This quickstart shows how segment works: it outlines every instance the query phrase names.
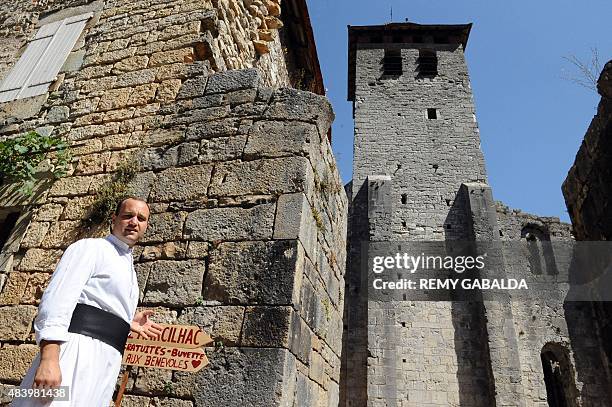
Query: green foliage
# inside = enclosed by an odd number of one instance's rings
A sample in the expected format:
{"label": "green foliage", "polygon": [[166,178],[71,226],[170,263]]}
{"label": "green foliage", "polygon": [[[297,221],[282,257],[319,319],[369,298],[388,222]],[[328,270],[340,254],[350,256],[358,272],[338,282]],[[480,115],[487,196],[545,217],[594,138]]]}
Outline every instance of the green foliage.
{"label": "green foliage", "polygon": [[164,383],[164,387],[163,389],[164,393],[169,394],[174,394],[174,383],[171,381],[167,381]]}
{"label": "green foliage", "polygon": [[0,175],[2,181],[7,180],[14,182],[22,183],[21,192],[27,195],[31,195],[35,180],[35,174],[40,163],[47,158],[50,160],[51,168],[53,175],[58,178],[66,175],[69,166],[72,158],[67,143],[59,137],[53,136],[44,136],[32,131],[18,137],[5,140],[0,142]]}
{"label": "green foliage", "polygon": [[330,321],[332,314],[331,316],[332,311],[332,307],[329,299],[328,298],[324,298],[322,301],[322,304],[324,309],[324,313],[327,321]]}
{"label": "green foliage", "polygon": [[98,225],[108,221],[114,212],[117,203],[122,198],[129,194],[128,185],[130,181],[134,178],[137,172],[136,164],[132,162],[124,162],[118,166],[111,180],[103,184],[97,192],[96,197],[91,206],[89,215],[85,220],[85,224],[89,226]]}
{"label": "green foliage", "polygon": [[323,219],[321,213],[315,207],[311,205],[311,211],[317,227],[323,234],[325,231],[325,227]]}

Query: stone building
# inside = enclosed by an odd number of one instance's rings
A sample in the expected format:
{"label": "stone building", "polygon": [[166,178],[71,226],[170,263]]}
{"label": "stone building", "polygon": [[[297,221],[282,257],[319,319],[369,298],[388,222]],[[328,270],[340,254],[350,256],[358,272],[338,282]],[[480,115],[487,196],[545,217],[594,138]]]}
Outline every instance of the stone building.
{"label": "stone building", "polygon": [[541,284],[537,301],[380,301],[369,298],[361,242],[531,241],[544,251],[548,242],[571,241],[570,226],[554,218],[536,217],[494,202],[487,179],[464,54],[471,25],[395,24],[349,28],[349,98],[355,106],[355,152],[353,180],[343,189],[330,146],[332,110],[326,99],[305,0],[19,0],[0,4],[0,141],[11,140],[31,131],[68,140],[73,159],[67,176],[55,180],[43,162],[30,195],[22,193],[18,184],[3,176],[0,196],[0,404],[8,403],[7,390],[18,384],[36,351],[31,325],[43,290],[63,250],[76,238],[103,235],[107,226],[93,221],[108,192],[119,189],[148,199],[152,209],[150,230],[135,252],[142,306],[156,309],[161,322],[201,325],[214,339],[214,346],[206,349],[211,365],[195,374],[137,368],[130,374],[124,406],[156,406],[607,406],[611,398],[607,362],[599,357],[603,342],[590,340],[590,334],[606,330],[593,322],[591,305],[568,306],[554,284],[566,264],[558,252],[542,252],[542,259],[501,257],[501,270],[522,273]]}
{"label": "stone building", "polygon": [[331,151],[329,131],[334,112],[322,93],[323,86],[305,0],[141,0],[127,1],[111,0],[2,1],[0,9],[0,141],[11,140],[31,131],[68,140],[73,160],[68,175],[55,180],[42,165],[31,194],[22,194],[18,185],[5,176],[0,189],[1,256],[0,263],[0,403],[8,403],[7,390],[19,383],[37,350],[31,326],[43,289],[64,249],[77,238],[105,235],[106,225],[91,222],[109,192],[124,190],[148,199],[152,212],[149,232],[134,254],[141,293],[141,306],[156,308],[159,322],[199,325],[213,337],[216,346],[207,349],[211,365],[196,374],[138,368],[132,371],[123,406],[285,406],[338,404],[343,302],[347,201]]}
{"label": "stone building", "polygon": [[[577,240],[586,241],[612,241],[612,74],[612,61],[609,61],[605,66],[598,80],[597,89],[601,97],[596,114],[587,131],[574,163],[565,180],[562,188]],[[605,361],[605,373],[609,378],[612,370],[612,308],[608,298],[602,298],[598,292],[593,297],[602,301],[595,301],[590,304],[596,325],[596,329],[593,335],[600,344]],[[601,259],[601,268],[594,268],[593,274],[600,273],[603,268],[612,264],[612,253],[608,252],[608,255]]]}
{"label": "stone building", "polygon": [[[346,191],[349,197],[348,250],[340,401],[342,406],[610,406],[610,382],[600,354],[600,344],[591,337],[595,327],[588,307],[581,303],[565,303],[566,292],[556,284],[567,272],[567,261],[553,243],[571,242],[571,227],[557,219],[530,215],[495,202],[487,178],[464,52],[472,25],[422,25],[411,23],[395,23],[378,26],[349,26],[348,100],[352,101],[355,125],[353,178]],[[501,272],[527,277],[534,285],[532,298],[488,297],[482,291],[467,301],[410,301],[405,297],[386,301],[372,296],[369,287],[367,243],[394,242],[396,249],[415,241],[453,242],[470,241],[477,245],[496,243],[502,248],[495,264]],[[538,248],[541,261],[535,262],[529,253],[508,253],[506,248],[521,242]]]}

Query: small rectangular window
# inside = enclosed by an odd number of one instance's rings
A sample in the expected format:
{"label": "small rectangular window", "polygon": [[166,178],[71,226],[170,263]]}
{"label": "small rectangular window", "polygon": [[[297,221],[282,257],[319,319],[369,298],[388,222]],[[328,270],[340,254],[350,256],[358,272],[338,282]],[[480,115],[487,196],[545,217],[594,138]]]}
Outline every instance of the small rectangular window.
{"label": "small rectangular window", "polygon": [[427,111],[427,118],[433,120],[437,119],[437,110],[434,108],[428,108]]}
{"label": "small rectangular window", "polygon": [[402,65],[401,50],[391,50],[385,49],[384,53],[383,66],[383,75],[392,76],[400,76],[402,73]]}
{"label": "small rectangular window", "polygon": [[432,77],[438,75],[438,62],[435,50],[429,49],[419,49],[419,56],[417,62],[417,69],[419,76],[427,76]]}
{"label": "small rectangular window", "polygon": [[20,58],[0,84],[0,103],[40,95],[46,93],[49,87],[55,80],[66,59],[74,47],[84,28],[88,19],[92,17],[92,12],[82,15],[70,17],[63,20],[48,24],[41,27]]}

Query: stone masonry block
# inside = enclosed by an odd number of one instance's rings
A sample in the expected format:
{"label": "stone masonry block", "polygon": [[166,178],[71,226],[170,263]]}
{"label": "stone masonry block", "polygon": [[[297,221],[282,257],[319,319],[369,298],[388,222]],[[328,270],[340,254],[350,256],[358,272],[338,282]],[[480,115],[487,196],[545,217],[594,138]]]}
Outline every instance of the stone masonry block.
{"label": "stone masonry block", "polygon": [[142,396],[127,395],[127,393],[123,398],[121,403],[123,407],[150,407],[151,398]]}
{"label": "stone masonry block", "polygon": [[156,71],[153,69],[144,69],[138,71],[128,72],[123,74],[118,77],[115,86],[124,88],[131,91],[131,88],[139,85],[150,84],[155,81],[156,77]]}
{"label": "stone masonry block", "polygon": [[319,144],[319,136],[316,128],[313,124],[285,121],[269,121],[265,120],[254,123],[250,130],[247,144],[244,151],[245,157],[249,159],[265,157],[279,157],[289,155],[311,155],[313,148]]}
{"label": "stone masonry block", "polygon": [[200,298],[202,290],[202,281],[204,276],[205,266],[203,262],[195,260],[189,261],[158,261],[154,263],[149,274],[144,296],[144,303],[166,304],[172,307],[193,305]]}
{"label": "stone masonry block", "polygon": [[297,192],[306,190],[314,178],[311,166],[306,158],[300,157],[287,157],[289,158],[267,159],[244,162],[231,162],[218,165],[210,185],[210,196],[215,197],[249,195],[277,194]]}
{"label": "stone masonry block", "polygon": [[145,170],[158,170],[176,166],[178,162],[178,147],[174,147],[168,148],[161,146],[159,147],[154,147],[148,148],[143,151],[140,161],[141,168]]}
{"label": "stone masonry block", "polygon": [[130,95],[128,102],[128,106],[142,106],[152,102],[155,96],[159,84],[149,83],[150,84],[145,84],[135,87]]}
{"label": "stone masonry block", "polygon": [[98,105],[98,111],[104,111],[122,108],[126,107],[128,102],[129,97],[132,91],[132,88],[123,88],[119,89],[114,89],[106,91],[102,97]]}
{"label": "stone masonry block", "polygon": [[49,196],[71,196],[82,195],[87,193],[94,178],[93,176],[84,176],[80,177],[71,177],[61,178],[56,181],[51,188],[49,192]]}
{"label": "stone masonry block", "polygon": [[261,239],[269,239],[272,235],[272,228],[274,220],[274,216],[275,204],[263,204],[248,209],[240,208],[220,208],[197,210],[189,214],[185,224],[184,237],[188,239],[213,241],[220,240]]}
{"label": "stone masonry block", "polygon": [[26,288],[29,276],[29,273],[12,272],[8,274],[8,280],[5,284],[1,289],[0,296],[0,305],[15,305],[19,304],[22,296]]}
{"label": "stone masonry block", "polygon": [[137,377],[134,385],[134,389],[140,392],[151,394],[163,394],[167,392],[167,388],[166,383],[171,382],[172,378],[172,371],[163,369],[145,368],[139,368]]}
{"label": "stone masonry block", "polygon": [[308,201],[303,193],[296,193],[292,194],[284,194],[279,197],[277,204],[277,209],[274,228],[274,239],[299,239],[303,246],[309,258],[314,261],[315,259],[318,232],[316,222],[313,216],[311,208]]}
{"label": "stone masonry block", "polygon": [[91,195],[86,196],[73,198],[70,200],[68,202],[61,218],[63,220],[75,220],[82,219],[87,216],[90,211],[92,205],[95,200],[95,196]]}
{"label": "stone masonry block", "polygon": [[47,250],[34,248],[28,250],[19,265],[19,270],[26,271],[42,271],[51,272],[53,271],[63,252],[62,250]]}
{"label": "stone masonry block", "polygon": [[[202,96],[206,93],[206,86],[208,77],[203,76],[185,81],[180,88],[176,97],[178,99],[189,99],[196,98]],[[206,107],[205,105],[201,107]]]}
{"label": "stone masonry block", "polygon": [[255,307],[247,307],[245,312],[244,329],[242,345],[252,347],[280,347],[289,348],[289,340],[291,336],[290,327],[292,311],[292,306],[257,306]]}
{"label": "stone masonry block", "polygon": [[244,316],[245,308],[240,306],[212,306],[210,307],[200,307],[186,308],[181,315],[178,321],[179,324],[194,325],[198,326],[211,336],[215,342],[221,341],[226,346],[235,346],[239,344]]}
{"label": "stone masonry block", "polygon": [[225,348],[225,351],[209,353],[209,358],[211,365],[197,373],[193,380],[194,388],[208,389],[206,392],[194,392],[196,405],[204,407],[230,406],[271,407],[293,407],[296,376],[296,364],[294,356],[288,350],[276,348],[261,349],[247,348]]}
{"label": "stone masonry block", "polygon": [[8,306],[0,307],[0,341],[26,340],[31,330],[33,321],[37,311],[36,307],[29,305],[17,305],[15,306]]}
{"label": "stone masonry block", "polygon": [[149,60],[148,56],[133,56],[120,61],[116,63],[113,67],[113,73],[125,72],[134,71],[146,68]]}
{"label": "stone masonry block", "polygon": [[200,158],[201,162],[208,162],[234,160],[241,158],[247,141],[247,135],[237,135],[230,137],[219,137],[211,139],[207,139],[201,140],[201,151]]}
{"label": "stone masonry block", "polygon": [[151,197],[153,201],[178,201],[198,199],[205,196],[211,176],[212,166],[208,165],[193,166],[178,168],[171,168],[160,173],[154,186]]}
{"label": "stone masonry block", "polygon": [[41,247],[46,248],[65,248],[76,240],[81,230],[81,221],[58,221],[51,226],[43,241],[42,239]]}
{"label": "stone masonry block", "polygon": [[256,242],[240,242],[222,243],[215,250],[211,251],[209,267],[204,286],[204,299],[220,301],[224,303],[277,304],[291,304],[293,300],[293,292],[298,256],[297,242],[293,241],[276,241]]}
{"label": "stone masonry block", "polygon": [[254,68],[252,69],[230,70],[228,71],[212,75],[209,78],[206,90],[206,94],[223,93],[250,88],[256,88],[260,81],[259,72]]}
{"label": "stone masonry block", "polygon": [[151,215],[149,225],[147,232],[141,241],[143,243],[166,242],[176,240],[180,240],[182,236],[183,225],[187,215],[185,212],[181,212],[175,213],[168,212],[164,213]]}
{"label": "stone masonry block", "polygon": [[46,221],[54,221],[58,220],[64,209],[62,205],[58,204],[54,204],[50,203],[51,204],[46,204],[40,207],[36,213],[35,218],[36,220],[41,222]]}
{"label": "stone masonry block", "polygon": [[29,226],[26,234],[21,243],[21,247],[27,248],[31,247],[35,247],[40,245],[46,234],[49,229],[49,223],[45,222],[32,222]]}
{"label": "stone masonry block", "polygon": [[200,124],[197,126],[192,126],[187,130],[186,135],[187,140],[209,139],[214,137],[233,136],[238,132],[238,121],[234,118],[229,118]]}
{"label": "stone masonry block", "polygon": [[153,172],[149,171],[150,172],[138,173],[128,184],[128,189],[131,195],[145,199],[149,197],[153,184],[156,180],[156,176]]}
{"label": "stone masonry block", "polygon": [[171,102],[176,98],[179,91],[182,83],[180,79],[170,79],[162,82],[159,87],[157,92],[156,99],[161,102]]}
{"label": "stone masonry block", "polygon": [[47,273],[32,273],[29,278],[25,290],[21,299],[21,304],[27,304],[38,305],[46,288],[51,277],[51,275]]}
{"label": "stone masonry block", "polygon": [[326,97],[307,92],[288,88],[281,88],[275,92],[269,109],[265,112],[265,117],[284,120],[292,120],[312,122],[316,124],[321,138],[326,137],[329,129],[334,119],[334,114],[330,103]]}
{"label": "stone masonry block", "polygon": [[0,381],[18,382],[22,380],[30,366],[39,349],[39,347],[35,345],[21,345],[17,346],[8,344],[0,348]]}
{"label": "stone masonry block", "polygon": [[193,62],[193,48],[185,48],[183,49],[153,53],[149,61],[149,67],[153,67],[170,64],[176,63],[189,62]]}
{"label": "stone masonry block", "polygon": [[295,310],[291,315],[290,339],[289,340],[290,348],[293,354],[302,362],[307,365],[310,363],[310,357],[313,346],[313,340],[312,333],[305,321],[300,316]]}

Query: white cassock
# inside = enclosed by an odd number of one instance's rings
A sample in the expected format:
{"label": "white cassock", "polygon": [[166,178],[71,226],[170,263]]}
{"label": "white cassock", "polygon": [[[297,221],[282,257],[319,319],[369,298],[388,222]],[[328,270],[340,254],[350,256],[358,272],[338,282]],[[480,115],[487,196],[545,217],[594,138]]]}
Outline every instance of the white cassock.
{"label": "white cassock", "polygon": [[[61,386],[69,386],[70,394],[70,401],[44,401],[30,398],[15,398],[11,405],[15,407],[32,406],[61,406],[88,407],[109,406],[121,365],[122,356],[115,348],[99,340],[84,335],[67,332],[76,303],[88,304],[117,315],[128,323],[132,322],[138,302],[139,292],[137,280],[133,265],[132,252],[128,245],[112,235],[105,238],[80,240],[69,246],[62,257],[42,298],[34,324],[37,345],[42,340],[62,341],[60,348],[60,366],[62,378]],[[31,388],[40,360],[40,352],[22,381],[21,388]]]}

